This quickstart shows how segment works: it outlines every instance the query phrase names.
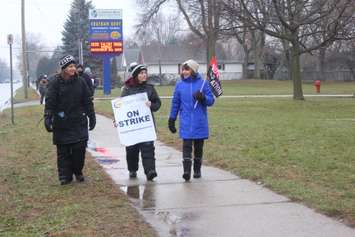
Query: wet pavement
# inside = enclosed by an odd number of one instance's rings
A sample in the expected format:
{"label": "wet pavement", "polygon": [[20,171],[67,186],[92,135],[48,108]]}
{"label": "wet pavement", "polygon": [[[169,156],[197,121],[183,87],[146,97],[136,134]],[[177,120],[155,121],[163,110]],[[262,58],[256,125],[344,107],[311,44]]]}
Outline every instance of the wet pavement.
{"label": "wet pavement", "polygon": [[203,236],[240,237],[256,237],[260,236],[289,237],[355,237],[355,230],[335,220],[320,214],[302,205],[292,202],[288,199],[248,180],[242,179],[228,172],[216,168],[202,166],[202,179],[193,179],[189,182],[184,182],[182,175],[181,152],[166,146],[160,142],[156,142],[156,162],[158,177],[152,182],[147,182],[141,165],[136,179],[129,179],[125,158],[125,148],[120,145],[116,129],[112,126],[112,120],[97,114],[97,125],[94,131],[90,132],[90,140],[88,149],[96,160],[111,177],[114,181],[128,196],[132,204],[157,231],[160,236],[180,236],[199,237]]}

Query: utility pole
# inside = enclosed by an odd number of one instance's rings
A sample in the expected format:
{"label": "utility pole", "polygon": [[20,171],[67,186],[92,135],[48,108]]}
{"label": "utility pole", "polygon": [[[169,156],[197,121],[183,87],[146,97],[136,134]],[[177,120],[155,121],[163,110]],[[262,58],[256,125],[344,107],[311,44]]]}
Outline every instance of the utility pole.
{"label": "utility pole", "polygon": [[78,50],[79,56],[79,64],[83,65],[84,64],[83,59],[83,48],[82,39],[78,39],[78,46],[79,52]]}
{"label": "utility pole", "polygon": [[12,52],[13,36],[12,34],[9,34],[7,40],[9,45],[10,53],[10,72],[11,88],[11,119],[13,126],[14,124],[14,117],[13,94],[13,73],[12,56]]}
{"label": "utility pole", "polygon": [[25,4],[24,0],[21,0],[21,20],[22,38],[22,54],[23,72],[23,80],[24,96],[26,100],[28,97],[28,89],[27,91],[28,85],[28,81],[27,83],[28,78],[28,74],[27,55],[27,44],[26,40],[25,21]]}

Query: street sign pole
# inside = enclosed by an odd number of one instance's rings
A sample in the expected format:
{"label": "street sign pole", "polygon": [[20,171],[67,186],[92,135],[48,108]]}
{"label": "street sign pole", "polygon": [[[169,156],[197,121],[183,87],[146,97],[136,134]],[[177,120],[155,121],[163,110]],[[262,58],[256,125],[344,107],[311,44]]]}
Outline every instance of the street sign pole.
{"label": "street sign pole", "polygon": [[111,66],[110,57],[109,55],[105,55],[104,57],[103,55],[103,67],[104,85],[104,95],[110,95],[111,93]]}
{"label": "street sign pole", "polygon": [[104,95],[111,95],[111,58],[120,55],[123,51],[123,43],[122,20],[122,9],[91,9],[89,12],[89,31],[90,39],[89,37],[91,55],[96,56],[102,58],[103,62],[103,85]]}
{"label": "street sign pole", "polygon": [[14,124],[14,114],[13,91],[13,73],[12,56],[12,52],[13,36],[14,35],[10,34],[8,36],[8,41],[10,52],[10,76],[11,94],[11,119],[13,126]]}

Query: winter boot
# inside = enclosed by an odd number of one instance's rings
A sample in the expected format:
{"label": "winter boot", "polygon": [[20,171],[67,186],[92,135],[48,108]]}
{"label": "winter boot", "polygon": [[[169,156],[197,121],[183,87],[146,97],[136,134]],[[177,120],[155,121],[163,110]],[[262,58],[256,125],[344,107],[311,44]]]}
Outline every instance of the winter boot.
{"label": "winter boot", "polygon": [[130,171],[129,174],[129,178],[136,178],[137,176],[137,172],[135,171]]}
{"label": "winter boot", "polygon": [[156,176],[157,178],[157,173],[155,167],[155,159],[153,158],[147,157],[143,157],[143,165],[146,176],[148,181],[152,181]]}
{"label": "winter boot", "polygon": [[182,177],[186,180],[184,181],[189,181],[191,177],[191,169],[192,163],[191,159],[184,159],[183,162],[183,166],[184,172]]}
{"label": "winter boot", "polygon": [[75,179],[76,177],[77,182],[84,182],[85,180],[85,176],[84,178],[83,174],[75,174]]}
{"label": "winter boot", "polygon": [[146,177],[147,175],[147,180],[150,181],[152,181],[156,176],[157,178],[157,174],[155,170],[150,170],[150,172],[149,170],[147,174]]}
{"label": "winter boot", "polygon": [[202,158],[194,158],[194,162],[193,167],[194,173],[193,177],[196,178],[200,178],[201,176],[201,172]]}

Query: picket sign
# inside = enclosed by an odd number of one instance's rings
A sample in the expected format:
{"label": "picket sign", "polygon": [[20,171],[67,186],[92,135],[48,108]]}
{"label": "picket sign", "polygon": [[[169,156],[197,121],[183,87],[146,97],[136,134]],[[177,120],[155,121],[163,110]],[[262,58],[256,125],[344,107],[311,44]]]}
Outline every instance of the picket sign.
{"label": "picket sign", "polygon": [[[202,92],[205,85],[207,79],[210,82],[209,83],[209,84],[213,94],[217,98],[222,95],[223,92],[220,80],[219,81],[219,76],[218,65],[217,60],[215,56],[213,56],[210,61],[210,62],[207,74],[207,77],[208,78],[204,80],[202,85],[200,89],[200,92]],[[194,109],[196,109],[198,102],[197,100],[194,105]]]}
{"label": "picket sign", "polygon": [[111,101],[113,111],[115,120],[117,125],[118,136],[121,144],[125,146],[130,146],[142,142],[153,141],[157,139],[154,123],[152,115],[150,108],[146,105],[146,101],[148,101],[148,97],[146,92],[144,93],[140,93],[123,97],[119,97]]}

